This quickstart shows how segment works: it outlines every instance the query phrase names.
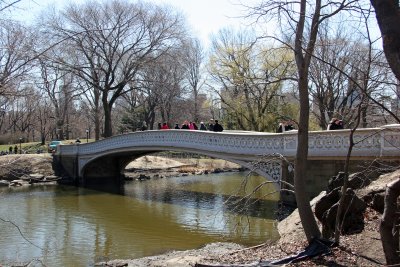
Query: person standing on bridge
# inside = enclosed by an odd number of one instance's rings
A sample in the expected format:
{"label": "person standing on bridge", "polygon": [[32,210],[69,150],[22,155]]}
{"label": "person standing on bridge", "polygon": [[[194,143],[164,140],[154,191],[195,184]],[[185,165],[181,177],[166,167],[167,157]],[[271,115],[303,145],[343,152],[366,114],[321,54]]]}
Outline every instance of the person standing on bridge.
{"label": "person standing on bridge", "polygon": [[200,130],[207,130],[206,126],[205,126],[204,122],[200,122]]}
{"label": "person standing on bridge", "polygon": [[187,120],[185,120],[181,127],[181,129],[189,129],[189,124]]}
{"label": "person standing on bridge", "polygon": [[195,122],[190,122],[189,125],[189,129],[192,130],[198,130],[198,127]]}
{"label": "person standing on bridge", "polygon": [[222,132],[223,130],[223,128],[221,124],[219,124],[218,120],[215,120],[215,123],[213,129],[214,132]]}
{"label": "person standing on bridge", "polygon": [[208,130],[210,131],[214,131],[214,120],[212,119],[211,118],[208,126]]}
{"label": "person standing on bridge", "polygon": [[165,121],[161,127],[162,130],[166,130],[169,129],[168,125]]}
{"label": "person standing on bridge", "polygon": [[292,121],[288,120],[284,120],[279,123],[279,126],[276,132],[279,133],[280,133],[288,131],[296,129],[293,126]]}
{"label": "person standing on bridge", "polygon": [[141,131],[146,131],[147,129],[147,124],[144,120],[141,128]]}
{"label": "person standing on bridge", "polygon": [[343,121],[340,120],[336,118],[332,118],[328,125],[327,130],[340,130],[344,128],[343,125]]}

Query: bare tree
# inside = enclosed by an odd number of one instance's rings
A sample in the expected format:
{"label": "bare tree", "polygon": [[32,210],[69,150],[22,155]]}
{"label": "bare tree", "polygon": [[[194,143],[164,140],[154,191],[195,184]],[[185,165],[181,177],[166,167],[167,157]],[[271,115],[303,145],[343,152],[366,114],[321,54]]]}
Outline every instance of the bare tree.
{"label": "bare tree", "polygon": [[21,82],[26,76],[29,71],[32,67],[31,62],[35,55],[33,52],[34,46],[34,36],[32,32],[18,23],[7,20],[0,20],[0,96],[4,97],[18,95],[17,91]]}
{"label": "bare tree", "polygon": [[377,21],[382,35],[383,45],[384,52],[390,67],[399,81],[400,79],[400,27],[397,26],[400,24],[399,1],[395,0],[370,0],[375,10],[376,16]]}
{"label": "bare tree", "polygon": [[248,33],[244,32],[235,33],[233,30],[226,29],[220,31],[218,36],[212,40],[212,49],[210,57],[209,70],[210,75],[213,81],[214,92],[218,94],[225,111],[231,119],[236,121],[237,128],[244,130],[267,131],[265,130],[274,131],[277,120],[280,115],[281,104],[280,100],[285,82],[292,79],[294,69],[293,62],[293,58],[287,55],[288,50],[281,47],[276,48],[265,46],[256,42],[254,37]]}
{"label": "bare tree", "polygon": [[54,134],[57,139],[69,139],[69,128],[68,121],[72,111],[73,101],[77,96],[76,90],[74,87],[74,77],[69,73],[62,70],[61,66],[48,60],[44,57],[40,57],[38,58],[41,76],[41,80],[36,84],[45,94],[51,104],[53,109],[53,113],[50,117],[54,120]]}
{"label": "bare tree", "polygon": [[[313,115],[318,119],[321,129],[325,129],[329,121],[333,117],[338,117],[346,122],[346,127],[352,127],[357,114],[356,110],[361,101],[362,93],[372,95],[376,98],[378,94],[385,94],[385,89],[389,87],[390,76],[382,61],[382,54],[380,50],[373,47],[375,41],[366,33],[357,37],[357,33],[352,28],[352,34],[347,34],[345,29],[341,25],[336,30],[336,34],[329,34],[327,28],[325,24],[318,40],[314,57],[311,63],[310,76],[311,85],[310,89],[310,93],[313,100]],[[367,127],[373,125],[374,119],[378,116],[372,116],[376,105],[366,105],[364,102],[364,107],[362,113],[362,127]],[[380,115],[380,123],[382,123],[382,116]],[[330,27],[329,32],[334,31]]]}
{"label": "bare tree", "polygon": [[140,69],[155,58],[154,55],[160,55],[175,45],[184,33],[184,29],[181,17],[166,8],[162,8],[148,4],[138,3],[131,3],[121,0],[100,3],[88,2],[82,5],[71,5],[58,15],[50,16],[46,22],[51,33],[58,41],[65,40],[61,45],[70,47],[70,58],[59,57],[58,62],[90,85],[89,89],[101,91],[101,101],[104,112],[104,137],[112,136],[112,125],[111,114],[113,106],[119,97],[136,88],[128,85],[134,82]]}
{"label": "bare tree", "polygon": [[[319,30],[321,24],[341,11],[351,9],[356,1],[349,1],[345,0],[339,2],[318,0],[311,2],[304,0],[295,3],[282,1],[267,1],[252,9],[252,15],[270,20],[276,16],[283,28],[287,36],[286,40],[280,38],[280,41],[287,44],[292,48],[294,52],[297,70],[297,84],[299,95],[300,108],[298,132],[298,143],[295,161],[294,183],[298,210],[307,239],[310,240],[321,235],[309,203],[309,198],[305,190],[306,180],[308,148],[308,136],[310,112],[309,85],[309,80],[310,64],[314,54]],[[291,39],[294,45],[289,45]]]}
{"label": "bare tree", "polygon": [[[140,84],[140,87],[147,99],[146,101],[148,110],[147,113],[152,116],[149,121],[150,128],[153,128],[153,126],[157,111],[159,112],[159,118],[163,121],[171,124],[173,107],[182,96],[183,94],[183,81],[185,77],[186,71],[183,61],[182,49],[170,49],[169,52],[158,57],[151,63],[147,64],[142,73],[142,80]],[[149,111],[151,107],[154,111]]]}
{"label": "bare tree", "polygon": [[191,39],[186,46],[184,52],[185,53],[184,58],[184,63],[186,67],[187,75],[186,81],[189,85],[194,106],[192,112],[192,119],[197,122],[200,120],[199,96],[202,84],[202,66],[204,59],[204,54],[203,49],[198,39]]}
{"label": "bare tree", "polygon": [[14,6],[18,3],[22,1],[23,0],[9,0],[11,1],[5,0],[1,0],[0,3],[0,12],[2,12],[13,7]]}

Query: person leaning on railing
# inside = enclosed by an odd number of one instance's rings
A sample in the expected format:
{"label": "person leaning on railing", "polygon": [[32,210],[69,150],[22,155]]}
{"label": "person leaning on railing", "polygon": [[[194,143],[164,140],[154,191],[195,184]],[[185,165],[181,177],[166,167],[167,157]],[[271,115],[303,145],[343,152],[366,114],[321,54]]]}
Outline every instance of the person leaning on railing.
{"label": "person leaning on railing", "polygon": [[343,121],[336,118],[332,118],[328,125],[327,130],[340,130],[344,128],[343,123]]}

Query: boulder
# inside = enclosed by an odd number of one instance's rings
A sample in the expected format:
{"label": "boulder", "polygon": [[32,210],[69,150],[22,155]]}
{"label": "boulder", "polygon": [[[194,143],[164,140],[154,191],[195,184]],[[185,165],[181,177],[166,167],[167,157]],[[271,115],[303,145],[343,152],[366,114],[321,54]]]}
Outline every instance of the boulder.
{"label": "boulder", "polygon": [[31,174],[28,176],[32,179],[37,180],[42,180],[45,176],[43,174],[33,173],[35,174]]}
{"label": "boulder", "polygon": [[[348,182],[348,188],[350,188],[354,190],[362,188],[367,186],[373,181],[377,179],[381,173],[376,171],[372,171],[367,173],[363,172],[354,173],[349,175]],[[344,172],[340,172],[335,176],[334,176],[329,180],[328,185],[328,191],[331,191],[343,185],[345,174]]]}
{"label": "boulder", "polygon": [[384,203],[385,189],[379,189],[377,190],[372,190],[362,198],[369,206],[381,214],[383,214],[384,208]]}
{"label": "boulder", "polygon": [[10,186],[14,186],[18,187],[19,186],[24,186],[29,185],[29,182],[21,179],[19,180],[12,180],[9,185]]}
{"label": "boulder", "polygon": [[6,180],[0,180],[0,186],[9,186],[10,182]]}
{"label": "boulder", "polygon": [[[343,222],[341,232],[343,234],[350,234],[360,232],[364,229],[364,219],[363,215],[367,205],[362,199],[358,198],[353,190],[349,188],[346,192],[346,195],[344,201],[344,205],[345,209],[341,219]],[[323,225],[322,229],[323,237],[328,238],[332,237],[334,233],[335,229],[336,217],[338,207],[341,194],[340,195],[339,187],[331,192],[327,195],[323,197],[316,203],[315,210],[315,214],[318,219]]]}

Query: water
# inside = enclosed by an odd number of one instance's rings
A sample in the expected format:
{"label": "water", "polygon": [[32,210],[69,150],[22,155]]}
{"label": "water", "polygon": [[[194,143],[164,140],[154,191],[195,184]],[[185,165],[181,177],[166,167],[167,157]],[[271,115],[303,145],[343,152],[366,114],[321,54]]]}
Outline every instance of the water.
{"label": "water", "polygon": [[[278,238],[274,216],[278,194],[267,194],[274,189],[266,187],[255,196],[248,211],[239,204],[228,204],[241,198],[232,196],[238,191],[245,175],[241,173],[226,173],[199,176],[191,176],[127,182],[123,187],[106,185],[91,189],[57,185],[36,186],[13,188],[0,188],[0,264],[23,263],[33,261],[35,266],[72,266],[93,266],[95,262],[119,258],[135,258],[163,253],[172,250],[181,250],[197,248],[207,243],[223,241],[235,242],[247,245],[253,245]],[[250,188],[266,180],[255,175],[247,182]]]}

